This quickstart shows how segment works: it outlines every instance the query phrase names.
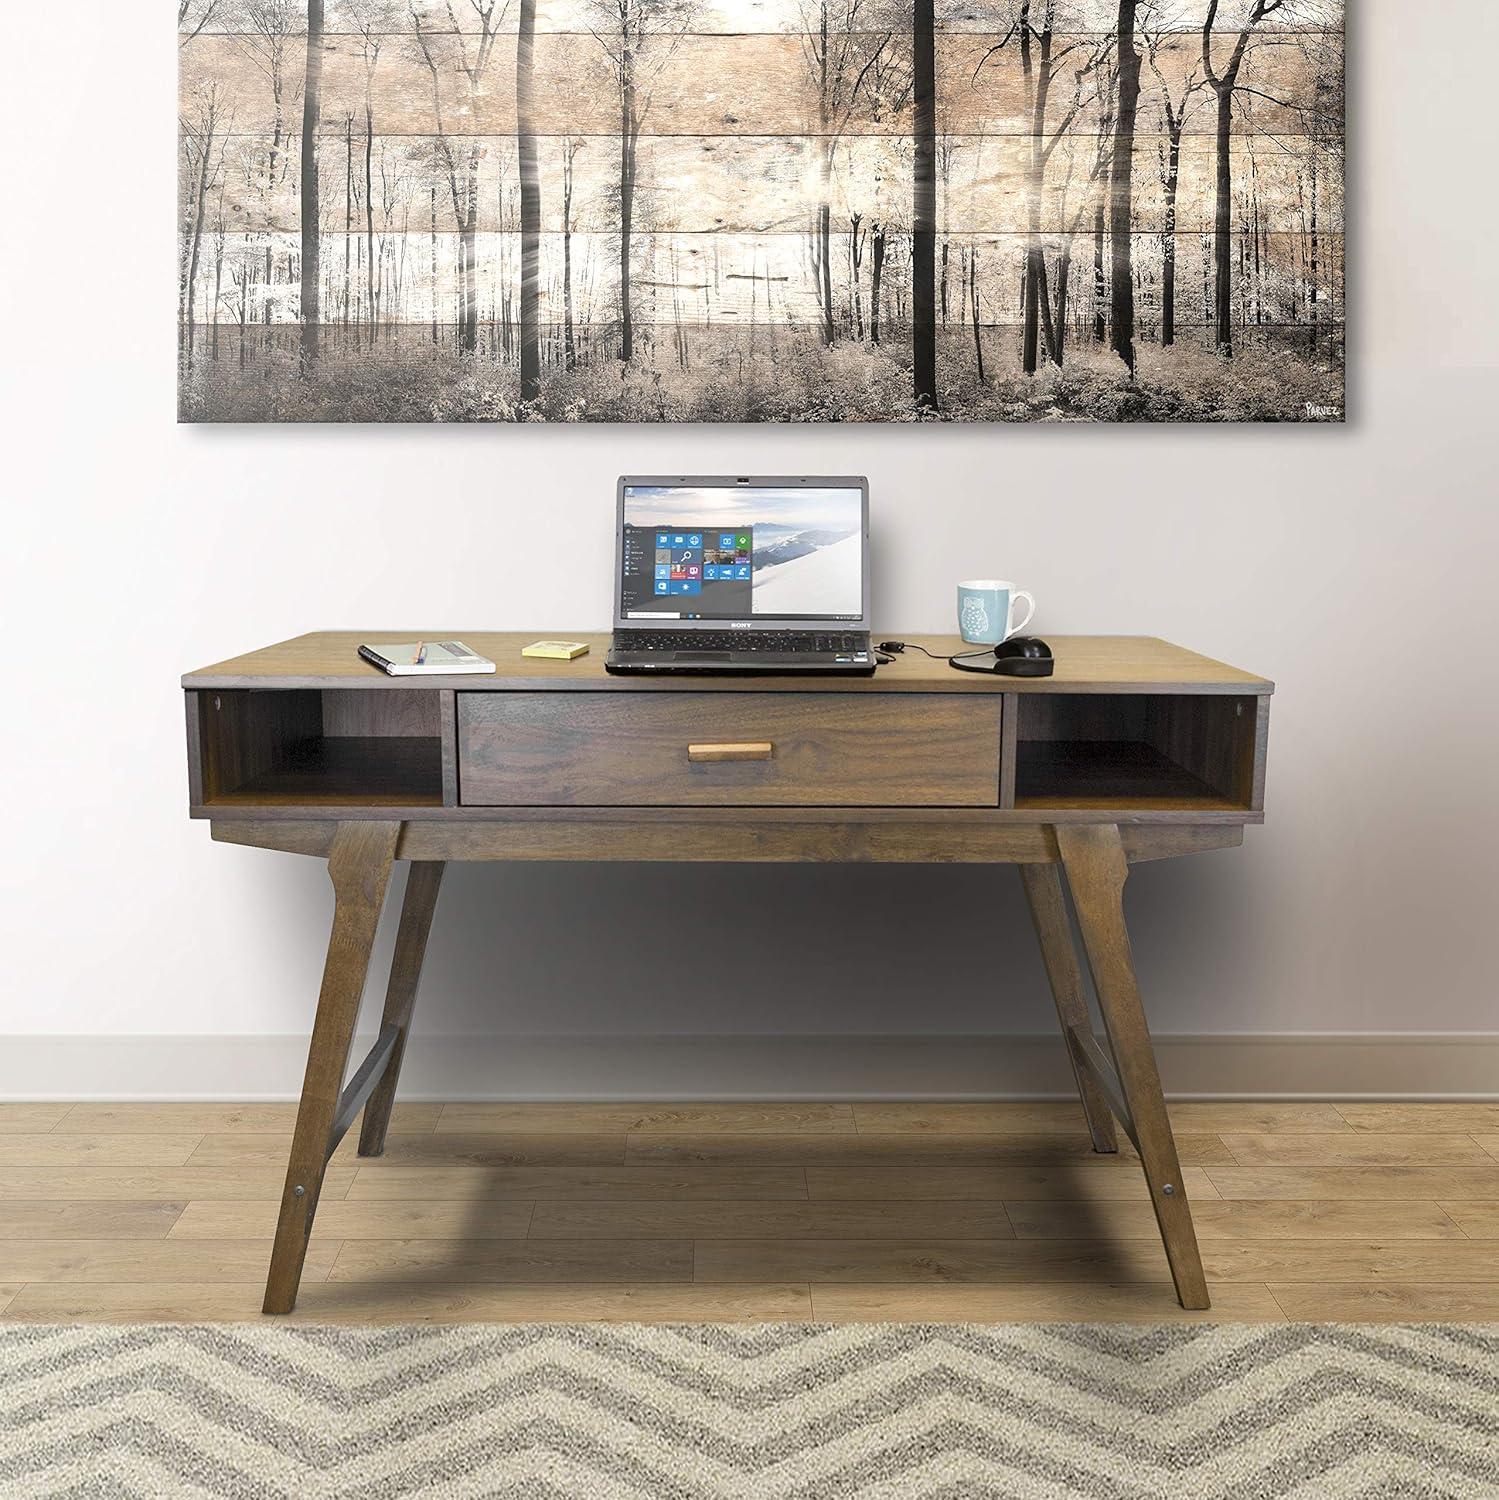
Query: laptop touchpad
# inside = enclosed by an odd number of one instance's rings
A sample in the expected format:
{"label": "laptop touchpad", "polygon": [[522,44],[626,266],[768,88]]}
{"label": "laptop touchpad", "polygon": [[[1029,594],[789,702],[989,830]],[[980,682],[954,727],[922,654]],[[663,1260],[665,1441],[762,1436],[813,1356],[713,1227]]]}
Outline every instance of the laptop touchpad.
{"label": "laptop touchpad", "polygon": [[684,663],[705,662],[722,662],[730,659],[730,653],[723,651],[678,651],[673,654],[673,661]]}

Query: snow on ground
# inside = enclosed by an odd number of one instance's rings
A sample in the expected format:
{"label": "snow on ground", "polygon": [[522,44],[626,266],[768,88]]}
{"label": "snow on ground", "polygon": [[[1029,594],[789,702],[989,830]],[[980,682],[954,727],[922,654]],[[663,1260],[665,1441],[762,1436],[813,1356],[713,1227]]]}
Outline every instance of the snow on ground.
{"label": "snow on ground", "polygon": [[833,615],[857,616],[861,611],[862,567],[861,537],[857,531],[840,541],[764,571],[755,569],[752,598],[754,613],[794,616]]}

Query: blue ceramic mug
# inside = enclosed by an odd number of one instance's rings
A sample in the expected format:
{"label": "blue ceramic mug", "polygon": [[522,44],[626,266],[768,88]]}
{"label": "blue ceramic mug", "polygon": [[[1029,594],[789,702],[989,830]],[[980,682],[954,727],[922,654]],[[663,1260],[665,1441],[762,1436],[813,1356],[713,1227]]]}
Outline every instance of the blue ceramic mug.
{"label": "blue ceramic mug", "polygon": [[[976,645],[997,645],[1025,628],[1035,613],[1035,600],[1027,590],[1017,590],[1010,581],[975,580],[959,583],[958,588],[958,617],[960,633],[965,642]],[[1028,606],[1023,618],[1017,621],[1014,617],[1017,605],[1023,600]]]}

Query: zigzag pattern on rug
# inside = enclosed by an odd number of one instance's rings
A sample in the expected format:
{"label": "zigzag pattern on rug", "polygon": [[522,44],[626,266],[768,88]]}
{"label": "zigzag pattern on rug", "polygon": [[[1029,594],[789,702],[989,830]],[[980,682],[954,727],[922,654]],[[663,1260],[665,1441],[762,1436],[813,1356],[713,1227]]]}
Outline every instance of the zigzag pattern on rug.
{"label": "zigzag pattern on rug", "polygon": [[0,1496],[493,1496],[668,1500],[672,1497],[858,1497],[967,1496],[1209,1500],[1221,1496],[1492,1496],[1499,1492],[1499,1326],[715,1325],[545,1325],[356,1328],[270,1325],[13,1326],[0,1334]]}

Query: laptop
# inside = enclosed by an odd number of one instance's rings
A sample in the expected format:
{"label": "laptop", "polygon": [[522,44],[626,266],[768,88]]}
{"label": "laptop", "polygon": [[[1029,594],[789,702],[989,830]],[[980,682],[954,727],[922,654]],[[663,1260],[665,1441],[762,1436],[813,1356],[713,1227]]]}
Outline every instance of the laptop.
{"label": "laptop", "polygon": [[618,483],[614,634],[605,669],[615,673],[780,673],[870,675],[876,670],[869,635],[868,481],[865,477],[623,476]]}

